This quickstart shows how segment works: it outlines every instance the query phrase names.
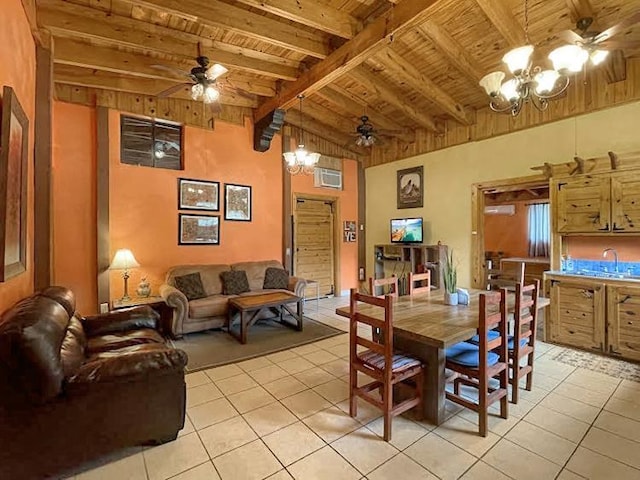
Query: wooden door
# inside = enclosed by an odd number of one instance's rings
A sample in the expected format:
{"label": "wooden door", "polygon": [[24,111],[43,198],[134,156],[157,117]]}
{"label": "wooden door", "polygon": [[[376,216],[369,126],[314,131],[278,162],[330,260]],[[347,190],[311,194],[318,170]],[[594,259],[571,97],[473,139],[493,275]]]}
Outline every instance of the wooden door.
{"label": "wooden door", "polygon": [[585,176],[580,178],[560,179],[554,182],[554,188],[557,188],[557,224],[559,233],[588,233],[610,231],[611,226],[610,215],[610,176]]}
{"label": "wooden door", "polygon": [[551,316],[548,326],[551,341],[593,350],[604,351],[605,288],[603,284],[566,280],[551,280]]}
{"label": "wooden door", "polygon": [[611,179],[612,205],[612,232],[640,232],[640,172],[620,172],[612,175]]}
{"label": "wooden door", "polygon": [[607,308],[608,331],[607,339],[608,346],[607,351],[612,354],[636,361],[640,360],[640,287],[614,286],[607,286]]}
{"label": "wooden door", "polygon": [[[294,257],[295,275],[307,279],[318,281],[320,295],[334,294],[334,233],[333,204],[328,201],[309,199],[297,199],[295,209],[294,232],[294,245],[295,253]],[[307,295],[315,295],[315,287],[312,292],[308,291]]]}

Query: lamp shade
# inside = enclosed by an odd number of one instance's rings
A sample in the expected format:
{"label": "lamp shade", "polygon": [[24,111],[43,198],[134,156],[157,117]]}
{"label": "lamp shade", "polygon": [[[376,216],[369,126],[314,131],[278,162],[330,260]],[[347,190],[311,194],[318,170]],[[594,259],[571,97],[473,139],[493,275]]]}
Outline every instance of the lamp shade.
{"label": "lamp shade", "polygon": [[505,73],[501,71],[496,71],[486,75],[481,79],[479,83],[485,90],[488,95],[494,97],[498,95],[500,91],[501,84],[505,77]]}
{"label": "lamp shade", "polygon": [[511,102],[517,101],[520,96],[519,89],[519,82],[515,78],[510,80],[502,84],[500,91],[504,98]]}
{"label": "lamp shade", "polygon": [[521,72],[529,67],[529,61],[534,49],[534,47],[530,45],[526,45],[511,50],[504,55],[502,59],[512,74],[517,75]]}
{"label": "lamp shade", "polygon": [[552,91],[560,75],[557,71],[553,70],[545,70],[538,73],[535,77],[536,85],[535,90],[537,94],[547,94]]}
{"label": "lamp shade", "polygon": [[594,65],[598,65],[604,61],[608,56],[609,52],[605,50],[594,50],[590,55],[590,59],[592,64]]}
{"label": "lamp shade", "polygon": [[212,86],[210,85],[205,88],[204,93],[204,99],[205,103],[211,103],[215,101],[219,98],[220,94],[218,90]]}
{"label": "lamp shade", "polygon": [[114,270],[126,270],[132,268],[138,267],[140,266],[133,255],[133,253],[128,249],[120,249],[116,251],[116,252],[109,268],[109,269]]}
{"label": "lamp shade", "polygon": [[555,70],[561,73],[566,72],[579,72],[582,68],[584,64],[588,59],[589,55],[587,51],[577,45],[565,45],[554,50],[549,54],[549,58],[552,62]]}

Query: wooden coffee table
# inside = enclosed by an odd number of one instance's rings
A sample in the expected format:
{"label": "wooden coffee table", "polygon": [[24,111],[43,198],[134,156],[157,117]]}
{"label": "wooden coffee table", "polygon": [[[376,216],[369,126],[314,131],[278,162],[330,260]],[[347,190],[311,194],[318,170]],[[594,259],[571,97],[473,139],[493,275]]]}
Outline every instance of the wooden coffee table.
{"label": "wooden coffee table", "polygon": [[[231,298],[229,303],[226,326],[229,333],[241,343],[246,345],[248,327],[255,324],[261,311],[265,309],[269,309],[279,316],[279,321],[284,325],[302,332],[303,326],[303,299],[291,293],[282,292],[264,293],[263,294]],[[239,334],[233,331],[232,326],[234,320],[239,316],[240,318],[240,330]],[[295,319],[295,323],[285,320],[284,315],[285,311]],[[296,311],[294,312],[290,305],[296,303]]]}

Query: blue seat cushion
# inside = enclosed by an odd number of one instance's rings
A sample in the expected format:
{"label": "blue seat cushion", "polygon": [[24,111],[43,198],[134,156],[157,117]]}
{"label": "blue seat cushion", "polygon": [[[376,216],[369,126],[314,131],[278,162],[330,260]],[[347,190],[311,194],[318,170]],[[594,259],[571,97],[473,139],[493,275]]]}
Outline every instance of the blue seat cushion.
{"label": "blue seat cushion", "polygon": [[[489,330],[487,333],[488,342],[494,340],[500,336],[499,332],[494,330]],[[468,341],[473,344],[478,345],[480,341],[480,339],[479,335],[475,335]]]}
{"label": "blue seat cushion", "polygon": [[[477,345],[465,342],[461,342],[445,350],[446,361],[458,364],[465,367],[478,368],[479,366],[479,349]],[[497,363],[499,359],[499,355],[493,352],[487,352],[487,367]]]}
{"label": "blue seat cushion", "polygon": [[[508,339],[508,343],[507,345],[509,350],[513,350],[514,348],[514,338],[513,336],[509,336]],[[522,347],[528,344],[528,339],[526,338],[524,338],[520,340],[520,346]]]}

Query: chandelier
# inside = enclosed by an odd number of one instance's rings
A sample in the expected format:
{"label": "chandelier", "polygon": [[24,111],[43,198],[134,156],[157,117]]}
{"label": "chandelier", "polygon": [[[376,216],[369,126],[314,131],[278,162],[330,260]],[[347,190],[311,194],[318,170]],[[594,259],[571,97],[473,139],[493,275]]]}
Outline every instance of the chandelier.
{"label": "chandelier", "polygon": [[320,157],[320,153],[312,153],[307,151],[304,146],[303,135],[304,135],[302,111],[302,101],[305,95],[299,95],[298,97],[300,101],[299,107],[300,115],[300,142],[297,149],[292,152],[287,152],[283,154],[286,169],[291,175],[302,174],[313,174]]}
{"label": "chandelier", "polygon": [[554,69],[544,69],[538,66],[532,66],[531,57],[535,48],[529,44],[528,31],[528,1],[525,0],[525,45],[511,50],[504,55],[502,59],[512,76],[505,81],[506,75],[503,71],[495,71],[484,76],[479,83],[490,97],[490,108],[498,113],[510,112],[513,116],[517,116],[525,103],[532,103],[538,110],[543,111],[548,107],[548,101],[562,94],[567,88],[570,82],[569,75],[581,71],[585,63],[591,57],[592,63],[597,64],[605,59],[600,55],[590,55],[589,51],[577,45],[566,45],[555,49],[548,56],[552,63]]}

